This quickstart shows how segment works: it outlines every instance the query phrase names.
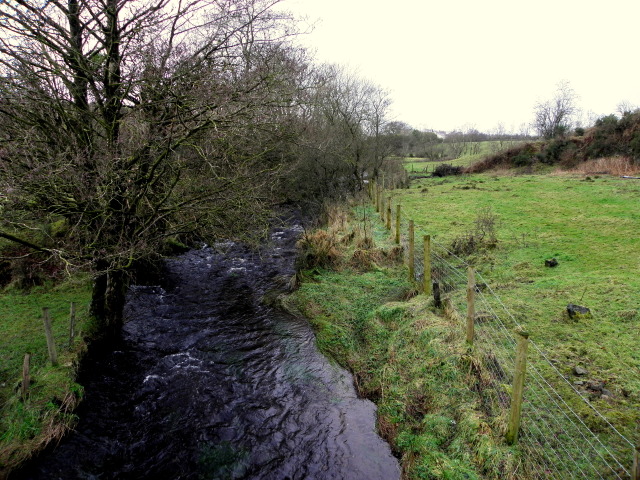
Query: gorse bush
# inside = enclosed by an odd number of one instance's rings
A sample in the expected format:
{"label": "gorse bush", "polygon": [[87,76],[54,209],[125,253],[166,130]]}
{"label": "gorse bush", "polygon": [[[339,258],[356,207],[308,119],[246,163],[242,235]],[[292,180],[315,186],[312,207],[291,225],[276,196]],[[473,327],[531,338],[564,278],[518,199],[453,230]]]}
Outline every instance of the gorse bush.
{"label": "gorse bush", "polygon": [[442,177],[454,175],[460,175],[463,171],[463,167],[459,166],[455,166],[450,164],[439,164],[434,170],[432,174],[433,177]]}

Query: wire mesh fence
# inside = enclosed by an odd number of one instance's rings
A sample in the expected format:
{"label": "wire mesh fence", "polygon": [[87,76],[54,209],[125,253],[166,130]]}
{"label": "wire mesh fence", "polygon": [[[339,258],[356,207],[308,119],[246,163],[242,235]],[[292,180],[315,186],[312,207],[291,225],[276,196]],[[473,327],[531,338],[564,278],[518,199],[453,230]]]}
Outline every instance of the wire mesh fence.
{"label": "wire mesh fence", "polygon": [[[529,339],[529,349],[522,415],[518,439],[518,448],[526,454],[526,464],[521,467],[528,478],[640,479],[636,445],[618,430],[556,366],[534,339]],[[399,222],[387,216],[401,213],[395,208],[389,208],[388,199],[379,213],[393,238],[399,238],[413,280],[423,289],[426,282],[432,286],[431,291],[445,300],[447,306],[462,323],[467,313],[467,288],[473,289],[475,302],[472,316],[474,353],[472,366],[475,374],[476,384],[472,386],[479,394],[484,415],[497,431],[505,430],[510,407],[518,332],[524,328],[480,273],[476,273],[474,284],[468,285],[468,263],[444,246],[430,238],[428,252],[423,246],[427,231],[402,214]],[[376,200],[376,191],[371,189],[372,199]]]}

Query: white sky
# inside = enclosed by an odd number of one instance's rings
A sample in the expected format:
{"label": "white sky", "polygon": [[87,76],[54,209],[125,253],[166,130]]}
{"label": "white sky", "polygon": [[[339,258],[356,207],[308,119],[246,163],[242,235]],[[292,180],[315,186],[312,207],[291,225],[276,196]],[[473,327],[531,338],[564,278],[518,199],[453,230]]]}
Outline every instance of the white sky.
{"label": "white sky", "polygon": [[535,102],[552,98],[558,83],[566,79],[579,97],[578,105],[585,113],[592,112],[598,115],[615,113],[617,105],[623,100],[640,107],[640,0],[538,0],[534,2],[518,0],[284,0],[280,6],[317,22],[314,31],[300,41],[314,51],[319,61],[345,65],[389,91],[393,101],[392,116],[415,127],[448,130],[469,126],[488,132],[501,121],[508,130],[519,131],[521,123],[531,123]]}

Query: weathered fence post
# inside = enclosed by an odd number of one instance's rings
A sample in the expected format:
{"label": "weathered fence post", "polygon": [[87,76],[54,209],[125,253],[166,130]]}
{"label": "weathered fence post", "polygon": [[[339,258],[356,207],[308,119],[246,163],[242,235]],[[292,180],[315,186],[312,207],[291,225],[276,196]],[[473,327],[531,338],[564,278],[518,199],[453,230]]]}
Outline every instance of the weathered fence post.
{"label": "weathered fence post", "polygon": [[380,185],[377,184],[376,187],[376,194],[375,198],[376,212],[379,212],[380,210],[380,203],[381,189]]}
{"label": "weathered fence post", "polygon": [[387,208],[386,227],[389,232],[391,229],[391,219],[392,207],[391,209],[392,197],[390,196],[388,197]]}
{"label": "weathered fence post", "polygon": [[384,226],[385,222],[385,213],[386,209],[385,200],[383,195],[381,195],[380,204],[380,217],[383,224]]}
{"label": "weathered fence post", "polygon": [[516,361],[511,402],[511,407],[509,421],[506,436],[506,440],[509,445],[513,445],[517,442],[520,425],[524,384],[524,380],[526,372],[526,357],[528,345],[528,333],[524,332],[519,332],[516,357]]}
{"label": "weathered fence post", "polygon": [[69,348],[71,348],[72,347],[75,335],[75,331],[76,311],[76,306],[75,302],[71,302],[70,307],[70,317],[69,340]]}
{"label": "weathered fence post", "polygon": [[633,467],[632,474],[631,476],[632,480],[640,480],[640,445],[638,445],[635,449],[634,454]]}
{"label": "weathered fence post", "polygon": [[400,239],[401,231],[400,233],[401,221],[401,205],[399,204],[397,205],[396,206],[396,212],[395,233],[395,242],[396,244],[400,244]]}
{"label": "weathered fence post", "polygon": [[30,384],[30,359],[31,355],[28,353],[24,355],[22,375],[21,392],[21,397],[23,401],[26,401]]}
{"label": "weathered fence post", "polygon": [[469,266],[468,271],[467,296],[467,319],[466,340],[468,344],[473,345],[474,339],[475,304],[475,272],[473,268]]}
{"label": "weathered fence post", "polygon": [[408,260],[409,264],[409,278],[412,283],[415,279],[415,252],[414,225],[414,221],[410,219],[409,224],[409,256]]}
{"label": "weathered fence post", "polygon": [[432,291],[431,270],[431,239],[430,235],[425,235],[423,238],[423,244],[424,266],[423,289],[425,295],[430,295]]}
{"label": "weathered fence post", "polygon": [[46,337],[49,356],[52,365],[55,366],[57,365],[57,354],[53,335],[51,325],[51,320],[49,314],[49,309],[45,307],[42,308],[43,316],[43,321],[45,329],[45,333]]}

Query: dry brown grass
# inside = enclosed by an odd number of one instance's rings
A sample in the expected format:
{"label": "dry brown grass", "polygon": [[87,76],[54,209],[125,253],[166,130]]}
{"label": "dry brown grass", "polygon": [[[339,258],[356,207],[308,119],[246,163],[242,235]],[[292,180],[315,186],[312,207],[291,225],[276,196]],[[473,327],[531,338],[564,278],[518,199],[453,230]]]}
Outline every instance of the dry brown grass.
{"label": "dry brown grass", "polygon": [[356,243],[356,248],[367,250],[367,249],[371,249],[375,247],[375,244],[373,239],[370,235],[364,236],[360,235]]}
{"label": "dry brown grass", "polygon": [[350,262],[350,266],[356,270],[361,271],[367,271],[371,269],[381,261],[381,255],[379,250],[375,249],[356,249],[353,254]]}
{"label": "dry brown grass", "polygon": [[349,212],[344,205],[336,204],[328,204],[324,206],[321,217],[322,223],[326,224],[329,230],[332,230],[338,232],[344,231],[348,223]]}
{"label": "dry brown grass", "polygon": [[616,156],[589,160],[581,163],[569,170],[564,171],[568,173],[575,173],[587,175],[604,175],[627,176],[632,176],[640,174],[640,163],[634,163],[629,157]]}
{"label": "dry brown grass", "polygon": [[304,234],[297,244],[299,251],[297,262],[298,269],[328,268],[335,267],[338,263],[340,259],[340,251],[338,247],[338,241],[334,233],[323,230],[317,230],[312,232]]}

